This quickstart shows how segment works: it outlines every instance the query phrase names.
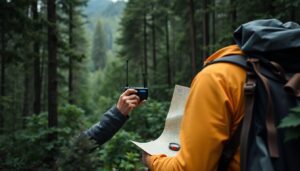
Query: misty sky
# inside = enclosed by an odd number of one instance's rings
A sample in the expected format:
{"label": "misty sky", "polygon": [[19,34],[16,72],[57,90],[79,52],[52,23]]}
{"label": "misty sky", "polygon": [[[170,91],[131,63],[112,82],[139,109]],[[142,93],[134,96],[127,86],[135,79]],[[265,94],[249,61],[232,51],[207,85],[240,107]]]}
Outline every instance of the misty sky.
{"label": "misty sky", "polygon": [[129,0],[111,0],[112,2],[121,1],[126,1],[127,2]]}

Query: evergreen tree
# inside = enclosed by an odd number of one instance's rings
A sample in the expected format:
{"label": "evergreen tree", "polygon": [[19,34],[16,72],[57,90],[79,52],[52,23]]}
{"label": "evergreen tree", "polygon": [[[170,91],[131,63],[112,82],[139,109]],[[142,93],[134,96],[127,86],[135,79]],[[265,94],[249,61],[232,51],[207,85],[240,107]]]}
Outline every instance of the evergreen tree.
{"label": "evergreen tree", "polygon": [[106,39],[101,21],[99,20],[97,23],[96,27],[94,32],[92,49],[92,53],[93,69],[95,70],[104,68],[106,63],[106,56],[107,46]]}

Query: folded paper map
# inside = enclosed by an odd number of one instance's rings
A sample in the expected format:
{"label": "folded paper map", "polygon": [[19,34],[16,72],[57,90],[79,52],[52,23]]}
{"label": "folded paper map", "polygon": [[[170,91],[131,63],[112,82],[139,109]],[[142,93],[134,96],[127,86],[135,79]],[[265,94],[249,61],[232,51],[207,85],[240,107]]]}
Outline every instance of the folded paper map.
{"label": "folded paper map", "polygon": [[140,148],[146,152],[151,155],[158,154],[165,154],[168,156],[173,156],[178,152],[168,148],[170,143],[175,143],[180,145],[179,138],[179,132],[181,120],[183,115],[185,106],[189,92],[189,88],[184,86],[176,85],[173,94],[172,99],[166,119],[164,129],[161,135],[156,140],[144,143],[133,141],[132,142]]}

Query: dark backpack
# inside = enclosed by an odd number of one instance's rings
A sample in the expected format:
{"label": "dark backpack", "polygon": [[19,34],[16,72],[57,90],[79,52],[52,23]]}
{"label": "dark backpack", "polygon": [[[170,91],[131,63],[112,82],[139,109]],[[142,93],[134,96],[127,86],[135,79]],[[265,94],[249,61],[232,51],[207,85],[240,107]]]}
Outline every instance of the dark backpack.
{"label": "dark backpack", "polygon": [[235,31],[234,36],[236,42],[245,54],[244,56],[232,55],[217,59],[209,63],[210,64],[221,62],[225,62],[234,64],[244,68],[247,72],[247,79],[245,85],[245,115],[242,123],[227,143],[224,148],[220,161],[218,170],[227,170],[229,163],[237,148],[240,144],[241,158],[241,171],[300,171],[300,139],[285,141],[286,133],[287,129],[278,128],[279,123],[287,116],[292,108],[299,106],[300,92],[300,25],[290,22],[284,24],[277,20],[272,19],[270,20],[258,20],[244,24]]}

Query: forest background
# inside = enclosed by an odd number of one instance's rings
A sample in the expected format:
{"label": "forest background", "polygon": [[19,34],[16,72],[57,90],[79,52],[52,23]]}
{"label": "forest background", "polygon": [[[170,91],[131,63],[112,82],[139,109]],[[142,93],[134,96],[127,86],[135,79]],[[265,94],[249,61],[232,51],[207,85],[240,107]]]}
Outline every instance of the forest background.
{"label": "forest background", "polygon": [[[196,73],[200,71],[204,60],[217,49],[234,43],[232,33],[240,24],[257,19],[277,18],[284,22],[289,21],[300,22],[300,0],[199,0],[134,0],[113,2],[108,0],[0,0],[0,170],[139,170],[143,169],[140,159],[140,151],[128,140],[146,141],[157,138],[161,134],[175,84],[189,86]],[[102,114],[116,102],[126,83],[126,60],[129,60],[129,86],[143,86],[143,75],[145,75],[149,89],[149,100],[131,113],[130,119],[122,130],[109,142],[91,152],[87,152],[85,147],[90,142],[78,142],[79,134],[100,120]]]}

